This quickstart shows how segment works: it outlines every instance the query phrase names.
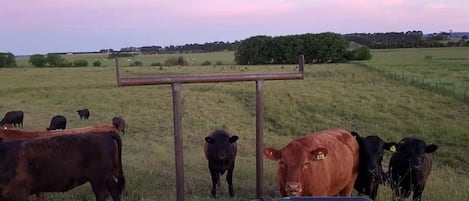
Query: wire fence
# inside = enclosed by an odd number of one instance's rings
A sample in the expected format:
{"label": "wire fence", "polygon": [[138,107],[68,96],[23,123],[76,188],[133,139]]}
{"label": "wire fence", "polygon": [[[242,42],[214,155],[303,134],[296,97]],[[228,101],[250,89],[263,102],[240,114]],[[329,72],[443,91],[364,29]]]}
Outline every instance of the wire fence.
{"label": "wire fence", "polygon": [[444,83],[440,81],[422,76],[418,76],[401,73],[392,72],[373,66],[358,62],[351,62],[358,66],[363,67],[371,71],[376,72],[382,75],[387,78],[403,83],[411,85],[419,88],[437,93],[442,95],[449,96],[453,97],[469,105],[469,96],[468,92],[464,89],[458,88],[454,86],[448,86]]}

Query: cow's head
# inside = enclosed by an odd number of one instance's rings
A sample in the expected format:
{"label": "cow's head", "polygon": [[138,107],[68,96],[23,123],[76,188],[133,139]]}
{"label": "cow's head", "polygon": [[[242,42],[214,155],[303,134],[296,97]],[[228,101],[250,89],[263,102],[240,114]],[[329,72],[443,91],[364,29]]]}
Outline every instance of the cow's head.
{"label": "cow's head", "polygon": [[360,153],[360,171],[366,172],[371,178],[381,181],[381,180],[384,175],[382,168],[382,162],[385,149],[386,150],[394,152],[398,143],[392,142],[384,142],[380,137],[376,136],[371,136],[363,137],[359,136],[357,132],[352,132],[352,135],[354,135],[359,145]]}
{"label": "cow's head", "polygon": [[318,147],[311,150],[306,150],[303,144],[293,141],[280,150],[270,147],[263,150],[264,155],[271,160],[278,161],[278,165],[277,182],[279,182],[280,193],[284,196],[303,196],[303,187],[307,185],[306,182],[311,182],[310,175],[312,172],[312,167],[313,163],[320,162],[327,159],[328,150],[326,148]]}
{"label": "cow's head", "polygon": [[211,157],[212,158],[219,161],[223,161],[228,160],[234,158],[234,151],[231,145],[237,141],[239,137],[235,135],[231,136],[225,132],[219,131],[215,131],[212,135],[205,137],[205,141],[207,142],[210,148],[209,153],[208,153]]}
{"label": "cow's head", "polygon": [[399,154],[409,161],[410,167],[411,170],[416,171],[420,170],[423,166],[423,159],[425,154],[435,152],[438,148],[438,146],[433,144],[428,145],[422,140],[412,137],[408,137],[403,139],[397,144],[397,154]]}

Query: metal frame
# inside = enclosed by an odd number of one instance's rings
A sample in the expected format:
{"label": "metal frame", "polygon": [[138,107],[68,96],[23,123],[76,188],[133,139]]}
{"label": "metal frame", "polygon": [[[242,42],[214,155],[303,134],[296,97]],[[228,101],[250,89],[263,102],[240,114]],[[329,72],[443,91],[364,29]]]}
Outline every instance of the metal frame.
{"label": "metal frame", "polygon": [[184,173],[182,123],[182,100],[181,96],[182,84],[191,83],[203,83],[226,82],[256,81],[256,196],[259,200],[263,198],[263,140],[264,114],[264,97],[263,93],[265,80],[283,80],[304,79],[304,55],[299,55],[299,71],[295,73],[255,73],[233,74],[212,74],[190,75],[174,75],[156,76],[134,77],[120,77],[118,59],[116,57],[116,76],[118,86],[158,85],[167,84],[172,84],[173,108],[174,138],[177,196],[177,201],[184,201]]}

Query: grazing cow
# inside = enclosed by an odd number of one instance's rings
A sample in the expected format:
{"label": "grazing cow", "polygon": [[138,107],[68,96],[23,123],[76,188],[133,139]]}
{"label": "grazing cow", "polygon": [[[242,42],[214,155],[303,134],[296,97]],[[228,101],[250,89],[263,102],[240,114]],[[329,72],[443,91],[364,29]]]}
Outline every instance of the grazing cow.
{"label": "grazing cow", "polygon": [[84,119],[87,120],[89,118],[90,114],[89,110],[87,109],[80,109],[76,111],[79,115],[80,117],[80,119]]}
{"label": "grazing cow", "polygon": [[211,196],[216,198],[216,186],[219,182],[221,174],[222,175],[227,171],[226,181],[227,181],[229,188],[229,193],[232,198],[234,195],[232,180],[232,176],[235,165],[235,160],[237,152],[237,146],[236,141],[238,140],[238,136],[234,135],[232,136],[227,132],[223,130],[215,130],[210,133],[209,136],[205,137],[206,142],[204,147],[204,151],[206,159],[208,160],[208,164],[211,176],[212,182]]}
{"label": "grazing cow", "polygon": [[277,149],[269,147],[263,150],[265,156],[271,160],[278,161],[276,180],[281,196],[334,196],[338,195],[345,196],[351,196],[353,189],[355,180],[358,174],[359,156],[359,146],[357,142],[350,132],[342,129],[329,129],[294,139],[281,149]]}
{"label": "grazing cow", "polygon": [[12,124],[15,128],[18,124],[18,127],[22,128],[23,126],[23,121],[24,115],[23,111],[10,111],[5,114],[3,119],[1,120],[0,121],[0,126],[2,126],[7,123]]}
{"label": "grazing cow", "polygon": [[112,123],[118,130],[122,132],[123,135],[125,132],[125,120],[121,117],[113,117],[112,122]]}
{"label": "grazing cow", "polygon": [[[0,200],[4,200],[27,201],[30,194],[45,192],[64,192],[70,190],[87,182],[90,182],[97,201],[104,201],[109,193],[114,201],[120,201],[120,195],[125,186],[125,179],[123,175],[121,156],[122,143],[118,134],[114,132],[107,133],[91,133],[84,135],[67,135],[39,138],[32,140],[20,140],[0,143],[0,166],[1,170],[0,175]],[[121,172],[120,177],[114,178],[115,171]]]}
{"label": "grazing cow", "polygon": [[435,152],[438,148],[438,146],[433,144],[428,145],[422,140],[412,137],[405,137],[397,145],[397,152],[392,155],[389,164],[389,170],[391,186],[395,200],[402,200],[410,196],[412,190],[413,192],[413,201],[420,201],[427,179],[429,176],[431,171],[432,165],[431,153]]}
{"label": "grazing cow", "polygon": [[50,124],[48,128],[46,128],[47,131],[61,129],[65,129],[67,121],[65,117],[61,115],[55,115],[51,120]]}
{"label": "grazing cow", "polygon": [[376,199],[379,184],[383,184],[385,181],[385,174],[382,167],[383,153],[385,149],[391,151],[395,149],[396,143],[392,142],[384,142],[380,137],[376,136],[368,136],[364,138],[360,136],[355,132],[351,132],[356,139],[359,145],[359,151],[360,155],[358,176],[355,182],[354,187],[358,193],[368,195],[372,200]]}

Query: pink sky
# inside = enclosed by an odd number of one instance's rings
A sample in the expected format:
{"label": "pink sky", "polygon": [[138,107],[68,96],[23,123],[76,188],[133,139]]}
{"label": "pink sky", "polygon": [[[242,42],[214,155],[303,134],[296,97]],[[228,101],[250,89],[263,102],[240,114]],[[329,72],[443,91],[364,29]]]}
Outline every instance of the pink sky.
{"label": "pink sky", "polygon": [[411,30],[420,30],[426,33],[446,31],[469,31],[469,0],[342,0],[183,0],[19,0],[3,1],[0,11],[0,52],[11,52],[17,55],[54,52],[75,51],[96,51],[106,48],[120,49],[121,47],[155,45],[165,46],[220,41],[231,42],[257,35],[277,36],[281,35],[325,32],[350,33],[403,32]]}

